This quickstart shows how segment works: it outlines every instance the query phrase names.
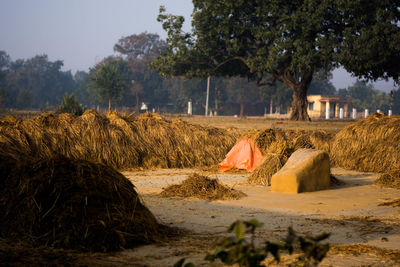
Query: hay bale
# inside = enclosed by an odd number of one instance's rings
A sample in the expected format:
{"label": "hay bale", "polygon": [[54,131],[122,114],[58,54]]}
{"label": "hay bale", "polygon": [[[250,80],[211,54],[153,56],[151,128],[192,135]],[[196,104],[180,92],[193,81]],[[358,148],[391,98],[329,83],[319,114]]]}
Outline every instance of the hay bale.
{"label": "hay bale", "polygon": [[313,144],[311,142],[309,134],[303,133],[297,136],[297,137],[293,139],[292,144],[294,152],[295,151],[299,149],[306,148],[314,148]]}
{"label": "hay bale", "polygon": [[325,151],[325,152],[330,153],[330,147],[333,139],[335,135],[333,133],[329,133],[325,131],[321,130],[316,130],[318,131],[311,131],[311,133],[309,135],[309,139],[312,145],[312,148]]}
{"label": "hay bale", "polygon": [[347,126],[336,135],[333,141],[331,149],[331,158],[334,164],[341,167],[360,171],[379,172],[384,172],[388,170],[398,169],[400,165],[400,116],[388,116],[381,114],[374,113],[374,114],[366,118],[353,123]]}
{"label": "hay bale", "polygon": [[87,110],[83,115],[78,117],[67,114],[54,115],[50,114],[44,114],[30,119],[22,120],[7,119],[0,121],[0,153],[6,152],[16,159],[28,156],[44,159],[52,158],[54,154],[60,154],[70,158],[79,159],[102,163],[118,169],[125,169],[139,167],[153,167],[174,168],[212,166],[220,162],[236,141],[239,136],[237,131],[192,125],[180,120],[167,120],[156,114],[143,114],[137,117],[133,116],[124,117],[114,112],[103,116],[92,110]]}
{"label": "hay bale", "polygon": [[193,197],[207,200],[232,199],[239,199],[246,196],[243,192],[221,185],[217,179],[210,179],[209,177],[200,175],[196,173],[191,175],[179,185],[171,185],[164,189],[160,194],[161,196],[166,197],[174,197],[191,198]]}
{"label": "hay bale", "polygon": [[287,139],[283,130],[277,129],[263,129],[265,130],[258,131],[250,137],[254,140],[256,144],[264,154],[268,149],[273,142],[278,141],[283,141]]}
{"label": "hay bale", "polygon": [[[13,162],[13,167],[11,171],[4,170],[11,166],[0,165],[2,177],[0,187],[0,238],[28,241],[34,246],[43,245],[62,248],[96,251],[112,251],[157,241],[164,237],[166,229],[158,223],[153,215],[141,202],[133,184],[121,174],[108,166],[83,160],[70,159],[61,156],[50,159],[35,161]],[[2,163],[6,158],[1,155]]]}
{"label": "hay bale", "polygon": [[271,153],[267,153],[264,157],[262,163],[250,174],[248,178],[248,182],[251,184],[257,184],[269,186],[270,184],[272,175],[274,174],[281,169],[283,165],[282,166],[281,158],[276,154]]}
{"label": "hay bale", "polygon": [[400,169],[394,169],[396,170],[391,170],[384,173],[375,181],[375,184],[385,187],[400,189]]}

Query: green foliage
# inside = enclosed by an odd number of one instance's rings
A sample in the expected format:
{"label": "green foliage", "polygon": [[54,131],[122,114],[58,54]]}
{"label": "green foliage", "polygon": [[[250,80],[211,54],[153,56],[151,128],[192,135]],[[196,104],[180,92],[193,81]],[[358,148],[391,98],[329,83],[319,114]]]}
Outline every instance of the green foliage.
{"label": "green foliage", "polygon": [[393,110],[393,113],[400,114],[400,89],[396,89],[398,90],[393,90],[391,96],[391,106]]}
{"label": "green foliage", "polygon": [[[320,242],[328,238],[330,234],[324,233],[314,237],[309,235],[303,236],[298,235],[290,226],[287,235],[281,242],[273,242],[267,241],[260,247],[256,247],[255,242],[255,230],[261,227],[262,223],[254,219],[249,221],[235,221],[228,229],[228,233],[234,233],[234,236],[228,237],[216,243],[214,251],[206,255],[205,260],[212,262],[218,259],[228,266],[237,265],[245,267],[253,267],[262,266],[261,263],[271,254],[278,263],[280,262],[280,251],[286,251],[291,255],[297,247],[303,252],[296,261],[293,266],[300,264],[303,266],[317,266],[323,259],[329,250],[329,244],[321,244]],[[173,266],[195,266],[193,265],[183,265],[186,259],[182,259]],[[250,241],[244,237],[249,234],[250,236]]]}
{"label": "green foliage", "polygon": [[[134,34],[120,39],[114,46],[114,50],[122,55],[127,59],[131,73],[132,80],[134,80],[134,84],[131,89],[131,95],[128,94],[125,102],[130,101],[139,103],[143,101],[151,103],[156,106],[158,106],[164,103],[168,102],[168,90],[163,85],[163,78],[155,71],[149,68],[148,65],[154,57],[158,56],[165,47],[165,42],[156,34],[155,34],[145,32],[140,34]],[[139,101],[139,94],[142,99],[143,100]],[[131,99],[136,97],[135,102]]]}
{"label": "green foliage", "polygon": [[74,76],[74,80],[76,84],[77,85],[75,90],[74,93],[78,101],[86,105],[94,105],[99,103],[96,98],[96,93],[92,94],[90,85],[91,81],[91,75],[88,73],[84,71],[77,71]]}
{"label": "green foliage", "polygon": [[331,95],[335,95],[336,93],[336,89],[330,81],[332,78],[332,74],[330,71],[326,71],[322,69],[323,70],[320,70],[314,74],[313,79],[308,90],[308,94],[314,94]]}
{"label": "green foliage", "polygon": [[6,85],[6,77],[9,67],[11,63],[11,59],[9,55],[4,51],[0,51],[0,88],[5,87]]}
{"label": "green foliage", "polygon": [[10,57],[4,52],[0,50],[0,72],[1,104],[5,108],[43,108],[46,104],[55,105],[61,101],[64,92],[72,92],[76,86],[71,73],[62,71],[63,62],[59,60],[53,62],[49,61],[47,55],[39,55],[26,60],[21,60],[11,61]]}
{"label": "green foliage", "polygon": [[355,0],[349,1],[341,0],[339,1],[332,1],[337,4],[338,10],[343,12],[340,15],[341,22],[340,29],[341,45],[336,47],[336,52],[335,59],[343,65],[348,71],[352,72],[360,78],[364,77],[374,79],[381,78],[388,78],[393,77],[396,81],[400,74],[400,66],[398,63],[400,59],[400,49],[399,45],[400,41],[399,27],[400,11],[400,0],[384,1]]}
{"label": "green foliage", "polygon": [[69,95],[68,93],[65,93],[61,105],[57,108],[57,112],[60,113],[70,113],[75,115],[78,116],[82,115],[85,110],[85,106],[84,108],[77,100],[73,92]]}
{"label": "green foliage", "polygon": [[131,74],[129,68],[128,62],[120,58],[113,57],[109,57],[104,60],[100,63],[95,66],[95,70],[92,73],[91,79],[92,83],[90,85],[94,90],[104,105],[107,101],[109,105],[109,109],[111,109],[111,103],[117,104],[125,94],[127,90],[131,85]]}
{"label": "green foliage", "polygon": [[399,26],[400,14],[400,1],[368,1],[364,0],[350,1],[339,0],[333,1],[318,0],[302,1],[289,1],[227,0],[223,1],[205,0],[193,0],[194,10],[192,16],[193,31],[189,34],[182,31],[183,17],[167,14],[162,6],[158,18],[168,34],[167,47],[151,65],[160,73],[166,76],[204,77],[211,76],[245,76],[262,82],[268,73],[275,80],[281,81],[293,90],[292,119],[308,120],[307,111],[306,92],[311,83],[314,72],[324,69],[328,71],[337,66],[342,65],[349,71],[366,78],[391,77],[398,78],[400,71],[399,62],[400,56],[400,49],[398,45],[400,36]]}
{"label": "green foliage", "polygon": [[170,79],[164,79],[164,85],[167,89],[170,96],[171,101],[178,112],[184,111],[187,106],[188,101],[191,100],[193,104],[193,114],[204,114],[204,108],[203,106],[205,102],[206,92],[206,80],[202,79],[195,79],[185,80],[177,78]]}
{"label": "green foliage", "polygon": [[338,93],[344,98],[349,99],[352,103],[353,107],[359,110],[368,109],[372,111],[379,109],[387,111],[390,108],[391,96],[381,91],[376,90],[372,84],[368,84],[364,81],[357,80],[354,84],[346,89],[340,89]]}
{"label": "green foliage", "polygon": [[25,89],[21,89],[19,92],[19,93],[16,100],[16,107],[20,109],[26,109],[31,107],[32,103],[32,93],[29,91]]}
{"label": "green foliage", "polygon": [[286,111],[290,107],[292,100],[292,90],[286,85],[278,81],[273,85],[264,85],[259,87],[261,100],[266,102],[270,102],[272,98],[272,103],[279,111],[281,110]]}

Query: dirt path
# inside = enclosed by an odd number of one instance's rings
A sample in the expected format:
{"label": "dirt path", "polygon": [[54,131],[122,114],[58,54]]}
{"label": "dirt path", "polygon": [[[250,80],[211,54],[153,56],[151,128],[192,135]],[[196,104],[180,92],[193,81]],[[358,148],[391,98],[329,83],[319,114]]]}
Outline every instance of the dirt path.
{"label": "dirt path", "polygon": [[377,178],[377,174],[355,172],[339,169],[331,170],[335,176],[347,184],[323,191],[298,194],[284,194],[271,192],[268,187],[246,184],[247,174],[211,174],[210,178],[217,178],[223,183],[246,193],[248,197],[238,200],[208,202],[196,199],[179,199],[163,198],[157,195],[168,185],[179,183],[188,177],[187,175],[196,171],[191,169],[177,170],[173,169],[141,172],[128,172],[124,173],[135,185],[145,204],[161,222],[173,226],[186,229],[190,231],[184,238],[161,245],[144,246],[133,250],[126,250],[112,257],[102,258],[106,263],[138,266],[170,266],[184,256],[198,266],[210,266],[203,259],[206,252],[217,238],[225,235],[228,226],[237,219],[246,220],[255,218],[264,223],[264,227],[257,233],[257,240],[278,240],[286,235],[287,229],[291,225],[297,232],[317,234],[324,232],[333,233],[328,241],[334,247],[320,266],[359,266],[363,265],[386,266],[400,266],[400,207],[385,206],[383,204],[400,199],[400,190],[386,189],[373,185],[373,181]]}
{"label": "dirt path", "polygon": [[[170,169],[166,170],[131,172],[124,173],[134,184],[145,204],[162,223],[186,230],[182,237],[155,245],[149,245],[114,253],[94,253],[58,252],[38,252],[42,257],[41,261],[54,263],[54,259],[63,259],[66,264],[77,266],[171,266],[181,258],[185,258],[199,266],[221,266],[220,263],[211,264],[203,259],[215,240],[227,235],[226,230],[229,225],[236,220],[256,219],[265,224],[256,234],[256,242],[277,241],[286,236],[288,227],[292,226],[298,233],[315,235],[324,232],[330,232],[331,236],[327,241],[332,245],[329,254],[319,266],[400,266],[400,190],[381,188],[372,184],[379,175],[370,173],[363,173],[333,168],[332,173],[346,184],[317,192],[297,194],[283,194],[270,192],[268,187],[247,184],[247,173],[234,173],[222,174],[208,173],[211,178],[218,178],[221,182],[244,192],[248,196],[239,200],[219,201],[212,202],[195,199],[162,198],[158,195],[166,186],[179,183],[187,178],[189,174],[200,171],[189,169]],[[297,255],[285,255],[280,265],[284,266],[294,261]],[[275,266],[271,258],[265,263]],[[25,261],[34,265],[32,261]]]}

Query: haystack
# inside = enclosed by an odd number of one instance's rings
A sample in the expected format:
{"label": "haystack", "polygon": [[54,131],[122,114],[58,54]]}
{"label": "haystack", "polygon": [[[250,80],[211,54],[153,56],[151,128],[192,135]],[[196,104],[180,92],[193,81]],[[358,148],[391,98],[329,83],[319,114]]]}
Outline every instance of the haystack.
{"label": "haystack", "polygon": [[93,110],[88,110],[83,115],[78,117],[66,114],[55,115],[49,114],[44,114],[30,119],[20,120],[11,117],[0,121],[0,153],[7,153],[14,158],[30,156],[43,159],[51,158],[55,154],[60,154],[70,158],[81,159],[105,164],[118,169],[123,169],[139,167],[152,167],[175,168],[206,166],[212,166],[221,161],[238,138],[238,133],[235,131],[192,125],[181,120],[167,120],[155,114],[143,114],[139,116],[129,116],[123,117],[116,113],[110,113],[105,116],[99,114]]}
{"label": "haystack", "polygon": [[194,198],[198,198],[207,200],[232,199],[239,199],[246,196],[243,192],[230,188],[219,183],[218,179],[210,179],[209,177],[201,175],[194,173],[185,180],[180,184],[176,185],[171,185],[166,188],[161,192],[161,196],[168,197]]}
{"label": "haystack", "polygon": [[146,147],[145,153],[143,154],[142,165],[146,167],[180,168],[189,167],[211,166],[216,164],[223,159],[225,155],[234,144],[238,138],[238,134],[222,129],[201,126],[188,123],[178,119],[171,120],[167,120],[155,114],[148,114],[140,115],[133,123],[137,125],[139,132],[141,138]]}
{"label": "haystack", "polygon": [[383,172],[398,169],[400,168],[400,116],[387,116],[382,113],[378,114],[374,112],[371,116],[348,125],[336,135],[332,143],[331,158],[334,164],[341,167],[360,171]]}
{"label": "haystack", "polygon": [[0,200],[0,238],[4,238],[28,242],[34,246],[43,245],[62,248],[95,251],[113,251],[153,242],[161,239],[165,236],[167,228],[159,224],[153,215],[142,203],[132,183],[121,174],[110,167],[102,164],[92,163],[84,160],[70,159],[61,156],[45,160],[18,162],[0,154],[1,159]]}

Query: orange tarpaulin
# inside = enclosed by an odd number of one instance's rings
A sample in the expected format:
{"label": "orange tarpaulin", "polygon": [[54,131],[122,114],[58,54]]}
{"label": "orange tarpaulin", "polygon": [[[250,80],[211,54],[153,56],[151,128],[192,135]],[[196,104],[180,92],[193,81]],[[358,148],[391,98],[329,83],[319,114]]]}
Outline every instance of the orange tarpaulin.
{"label": "orange tarpaulin", "polygon": [[220,170],[224,172],[229,170],[233,168],[243,169],[247,169],[249,171],[253,171],[261,162],[263,157],[262,153],[259,148],[255,145],[253,140],[249,138],[244,138],[239,141],[229,152],[226,157],[219,165]]}

